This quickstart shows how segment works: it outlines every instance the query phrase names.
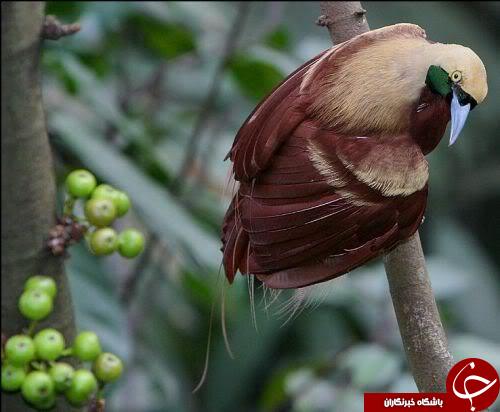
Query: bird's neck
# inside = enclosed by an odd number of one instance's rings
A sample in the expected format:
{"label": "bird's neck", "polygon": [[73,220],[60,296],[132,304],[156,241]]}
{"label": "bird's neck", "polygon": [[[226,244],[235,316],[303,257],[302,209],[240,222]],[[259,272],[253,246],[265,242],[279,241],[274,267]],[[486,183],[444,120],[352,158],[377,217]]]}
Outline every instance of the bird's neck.
{"label": "bird's neck", "polygon": [[438,144],[443,136],[450,118],[450,96],[446,97],[441,96],[432,92],[428,87],[424,87],[421,92],[419,100],[414,106],[411,111],[410,130],[410,134],[413,139],[420,147],[424,155],[430,153]]}

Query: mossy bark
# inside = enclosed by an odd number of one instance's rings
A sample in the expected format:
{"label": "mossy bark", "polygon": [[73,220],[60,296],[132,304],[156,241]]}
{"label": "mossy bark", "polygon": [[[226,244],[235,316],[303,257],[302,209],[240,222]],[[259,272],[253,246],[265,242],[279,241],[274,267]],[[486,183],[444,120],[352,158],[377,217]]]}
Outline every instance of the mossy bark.
{"label": "mossy bark", "polygon": [[[21,315],[17,307],[17,302],[27,278],[35,274],[46,274],[54,277],[58,285],[58,294],[54,303],[54,311],[47,319],[40,323],[39,328],[49,325],[58,329],[64,334],[68,342],[72,341],[74,333],[74,316],[70,293],[62,259],[53,257],[44,246],[50,228],[55,224],[56,212],[55,194],[56,190],[52,157],[46,127],[41,95],[39,62],[42,41],[40,36],[44,19],[44,2],[1,2],[1,62],[2,66],[1,81],[1,159],[2,163],[1,194],[1,235],[2,239],[1,254],[1,272],[2,294],[1,308],[2,332],[8,336],[19,332],[29,324]],[[29,410],[19,395],[6,395],[2,393],[1,409],[12,412]],[[72,410],[61,402],[58,411]]]}

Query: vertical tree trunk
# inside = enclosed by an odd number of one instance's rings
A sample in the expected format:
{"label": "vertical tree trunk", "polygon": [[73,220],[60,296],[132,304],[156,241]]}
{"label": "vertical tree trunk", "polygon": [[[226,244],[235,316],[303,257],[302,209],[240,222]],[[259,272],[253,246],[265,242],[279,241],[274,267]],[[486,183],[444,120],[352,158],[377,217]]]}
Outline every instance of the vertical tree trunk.
{"label": "vertical tree trunk", "polygon": [[[72,341],[74,330],[74,320],[71,299],[62,259],[51,256],[44,246],[49,230],[55,223],[55,184],[52,159],[46,128],[41,96],[39,66],[41,39],[40,35],[44,18],[44,2],[1,2],[1,62],[2,66],[1,81],[1,158],[2,162],[1,205],[2,240],[1,253],[2,298],[1,307],[2,332],[8,336],[19,332],[28,324],[17,309],[17,302],[27,278],[35,274],[46,274],[54,277],[58,285],[58,294],[55,301],[54,311],[39,327],[49,325],[58,329],[64,334],[68,342]],[[2,395],[2,409],[11,412],[26,411],[27,407],[18,395]],[[70,410],[65,406],[60,406],[57,410]]]}

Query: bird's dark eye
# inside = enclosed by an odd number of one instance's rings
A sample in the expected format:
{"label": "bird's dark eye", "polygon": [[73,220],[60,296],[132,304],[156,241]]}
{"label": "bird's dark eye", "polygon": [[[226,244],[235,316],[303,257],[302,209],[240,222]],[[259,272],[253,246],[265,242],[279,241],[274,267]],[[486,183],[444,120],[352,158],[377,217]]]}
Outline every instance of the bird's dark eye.
{"label": "bird's dark eye", "polygon": [[452,73],[450,77],[454,83],[458,83],[462,78],[462,74],[461,72],[457,70]]}

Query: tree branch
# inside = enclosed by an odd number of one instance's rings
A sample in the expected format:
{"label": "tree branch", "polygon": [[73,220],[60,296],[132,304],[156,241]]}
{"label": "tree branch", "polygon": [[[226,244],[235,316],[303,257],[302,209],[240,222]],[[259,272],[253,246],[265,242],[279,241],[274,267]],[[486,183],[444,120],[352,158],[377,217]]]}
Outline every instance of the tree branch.
{"label": "tree branch", "polygon": [[[51,255],[45,245],[49,230],[55,225],[55,182],[50,148],[45,123],[39,80],[39,57],[42,27],[44,19],[44,2],[1,2],[1,62],[2,66],[1,81],[1,156],[2,162],[1,195],[1,239],[1,281],[2,285],[1,306],[2,331],[8,336],[19,332],[28,324],[17,309],[17,302],[27,278],[35,274],[53,275],[58,285],[58,292],[54,304],[54,311],[47,320],[40,323],[39,328],[50,326],[59,329],[65,336],[68,342],[72,341],[74,334],[74,320],[70,294],[62,260]],[[26,411],[26,406],[19,395],[7,395],[2,393],[1,408],[11,412]],[[73,409],[61,403],[56,411],[67,411]]]}
{"label": "tree branch", "polygon": [[64,24],[59,21],[55,16],[51,15],[47,15],[44,21],[42,31],[42,38],[52,40],[57,40],[65,36],[71,35],[79,31],[81,27],[79,23],[68,24]]}
{"label": "tree branch", "polygon": [[421,392],[446,392],[446,377],[453,364],[453,358],[449,352],[445,332],[442,325],[427,270],[418,231],[413,236],[384,257],[384,262],[389,283],[390,291],[397,318],[401,336],[412,374],[418,387]]}
{"label": "tree branch", "polygon": [[370,30],[367,20],[365,16],[366,12],[362,7],[360,2],[350,1],[345,2],[341,1],[320,1],[320,7],[322,15],[318,19],[316,24],[327,27],[333,43],[337,44]]}
{"label": "tree branch", "polygon": [[[417,386],[421,392],[446,392],[446,378],[449,370],[453,364],[453,360],[448,350],[447,339],[442,325],[426,267],[418,232],[385,256],[384,261],[391,295],[403,343],[410,368]],[[320,5],[322,14],[316,23],[327,27],[335,44],[344,41],[369,30],[364,10],[359,2],[321,1]]]}

